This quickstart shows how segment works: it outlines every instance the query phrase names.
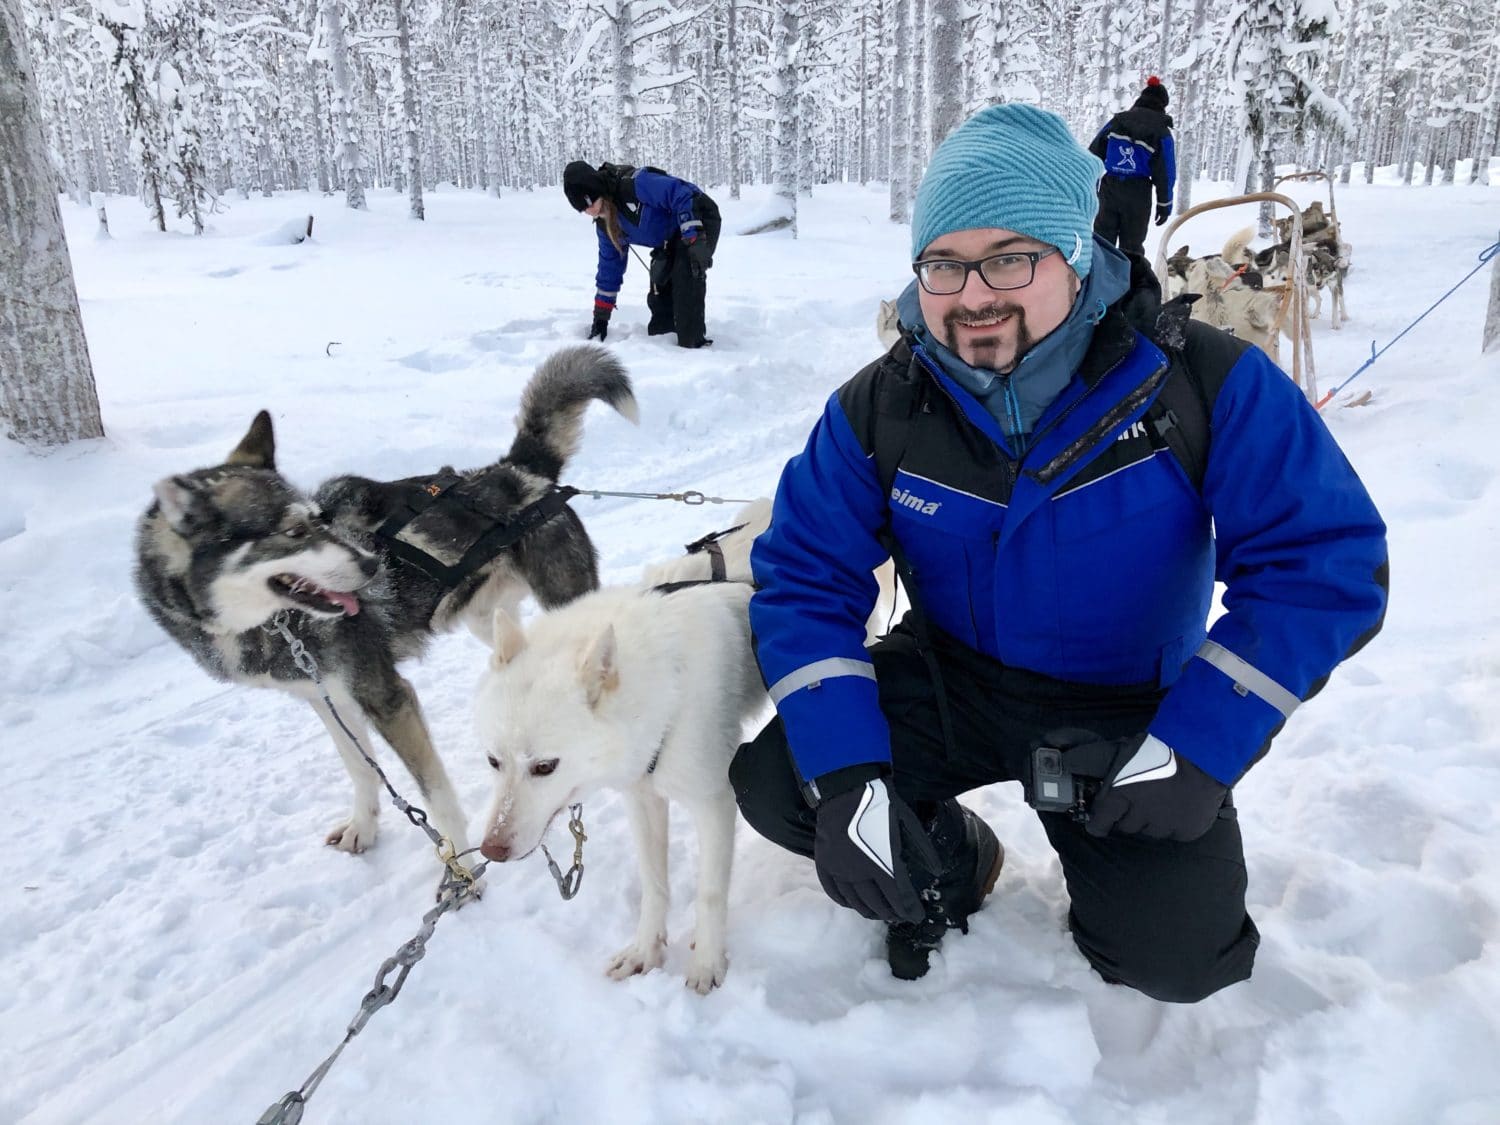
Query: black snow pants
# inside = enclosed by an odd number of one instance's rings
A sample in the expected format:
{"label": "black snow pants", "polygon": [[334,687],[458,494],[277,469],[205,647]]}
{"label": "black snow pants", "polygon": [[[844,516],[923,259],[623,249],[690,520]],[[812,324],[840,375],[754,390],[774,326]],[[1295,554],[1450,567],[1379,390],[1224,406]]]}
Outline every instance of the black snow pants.
{"label": "black snow pants", "polygon": [[1149,178],[1132,178],[1126,179],[1105,175],[1099,186],[1099,210],[1094,223],[1094,230],[1104,241],[1124,251],[1144,255],[1144,243],[1153,211],[1153,184]]}
{"label": "black snow pants", "polygon": [[[686,347],[700,347],[705,341],[706,276],[695,272],[680,233],[675,233],[661,246],[652,250],[650,267],[651,283],[648,304],[651,313],[647,334],[658,335],[676,331],[679,345]],[[694,198],[694,213],[703,223],[701,237],[706,239],[711,256],[716,250],[721,228],[721,217],[715,202],[706,194],[701,192]]]}
{"label": "black snow pants", "polygon": [[[1079,950],[1107,982],[1125,984],[1161,1001],[1193,1002],[1249,977],[1260,935],[1245,908],[1246,872],[1238,820],[1223,815],[1203,838],[1185,844],[1125,836],[1094,837],[1066,814],[1037,814],[1059,859],[1071,901],[1068,923]],[[948,701],[955,744],[946,754],[931,678],[907,621],[871,647],[882,709],[890,726],[894,788],[928,824],[939,806],[972,789],[998,782],[1019,781],[1032,744],[1050,729],[1077,726],[1114,739],[1144,730],[1163,695],[1155,685],[1127,689],[1070,683],[1001,665],[938,633],[933,644]],[[779,717],[739,750],[730,769],[735,796],[748,824],[772,842],[801,855],[812,856],[816,816],[803,797]],[[942,856],[945,867],[957,857]]]}

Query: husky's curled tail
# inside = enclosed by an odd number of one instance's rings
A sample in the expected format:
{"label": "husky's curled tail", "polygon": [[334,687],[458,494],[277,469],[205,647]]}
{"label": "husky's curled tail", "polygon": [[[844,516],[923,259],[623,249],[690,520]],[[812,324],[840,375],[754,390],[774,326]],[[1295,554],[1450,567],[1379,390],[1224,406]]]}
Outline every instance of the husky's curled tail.
{"label": "husky's curled tail", "polygon": [[608,349],[597,345],[579,345],[559,350],[543,362],[525,388],[516,420],[517,434],[505,460],[520,468],[555,482],[567,460],[575,454],[582,440],[582,418],[590,401],[601,400],[633,423],[639,423],[637,404],[625,369]]}

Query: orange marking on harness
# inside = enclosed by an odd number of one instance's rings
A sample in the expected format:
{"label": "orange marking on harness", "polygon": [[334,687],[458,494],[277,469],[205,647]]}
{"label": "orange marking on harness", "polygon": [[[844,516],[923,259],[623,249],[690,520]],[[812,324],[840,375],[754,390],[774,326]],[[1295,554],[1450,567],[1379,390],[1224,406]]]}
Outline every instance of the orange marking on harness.
{"label": "orange marking on harness", "polygon": [[1245,273],[1248,267],[1247,262],[1236,269],[1220,286],[1220,292],[1224,291],[1235,280]]}

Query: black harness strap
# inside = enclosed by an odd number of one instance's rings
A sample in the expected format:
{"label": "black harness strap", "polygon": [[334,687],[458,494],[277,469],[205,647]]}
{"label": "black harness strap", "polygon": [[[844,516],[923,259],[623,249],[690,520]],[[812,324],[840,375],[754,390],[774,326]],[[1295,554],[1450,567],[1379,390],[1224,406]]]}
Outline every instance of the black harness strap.
{"label": "black harness strap", "polygon": [[651,593],[667,596],[686,589],[700,586],[711,585],[724,580],[722,579],[686,579],[656,585],[649,588]]}
{"label": "black harness strap", "polygon": [[722,548],[719,544],[718,540],[744,528],[745,523],[733,527],[709,533],[686,545],[684,549],[688,555],[705,552],[709,555],[712,581],[721,582],[727,580],[727,569]]}
{"label": "black harness strap", "polygon": [[578,490],[570,486],[556,485],[544,496],[521,509],[508,519],[499,518],[470,545],[456,564],[450,566],[414,545],[399,538],[400,533],[414,520],[434,506],[443,503],[477,510],[460,494],[452,491],[466,479],[455,474],[451,479],[443,477],[432,483],[418,499],[405,505],[406,510],[392,515],[374,534],[397,560],[417,568],[451,591],[508,548],[561,512]]}
{"label": "black harness strap", "polygon": [[945,757],[952,757],[955,742],[946,690],[937,662],[926,615],[911,566],[894,532],[891,522],[889,500],[897,470],[906,450],[916,414],[930,412],[926,397],[928,386],[925,380],[917,384],[916,392],[907,396],[904,405],[891,402],[895,395],[887,395],[877,406],[874,456],[878,478],[886,501],[886,518],[876,537],[891,556],[898,576],[907,593],[911,608],[909,616],[920,653],[928,670],[934,688],[934,699],[940,722]]}

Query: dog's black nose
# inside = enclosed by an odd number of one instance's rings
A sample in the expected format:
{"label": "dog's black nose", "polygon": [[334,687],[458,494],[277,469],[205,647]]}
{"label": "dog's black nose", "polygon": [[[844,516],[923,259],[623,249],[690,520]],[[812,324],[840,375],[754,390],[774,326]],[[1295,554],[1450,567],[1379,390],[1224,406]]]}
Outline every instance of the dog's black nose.
{"label": "dog's black nose", "polygon": [[368,579],[373,577],[378,569],[379,565],[379,560],[374,556],[364,556],[359,563],[359,568],[364,577]]}

